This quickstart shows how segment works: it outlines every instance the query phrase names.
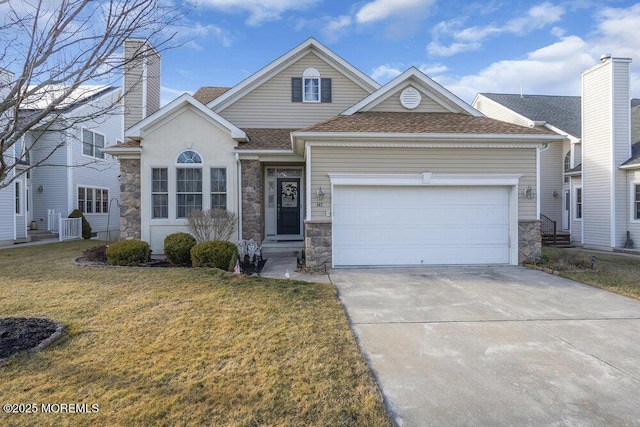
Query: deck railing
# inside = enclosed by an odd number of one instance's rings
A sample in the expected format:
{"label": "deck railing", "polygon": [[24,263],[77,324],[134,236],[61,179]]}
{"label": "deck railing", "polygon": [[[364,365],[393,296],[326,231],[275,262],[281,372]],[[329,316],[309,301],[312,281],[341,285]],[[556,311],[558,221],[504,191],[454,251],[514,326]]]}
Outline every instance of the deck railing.
{"label": "deck railing", "polygon": [[544,235],[553,236],[553,244],[556,244],[557,240],[557,226],[556,222],[543,214],[541,214],[541,233]]}

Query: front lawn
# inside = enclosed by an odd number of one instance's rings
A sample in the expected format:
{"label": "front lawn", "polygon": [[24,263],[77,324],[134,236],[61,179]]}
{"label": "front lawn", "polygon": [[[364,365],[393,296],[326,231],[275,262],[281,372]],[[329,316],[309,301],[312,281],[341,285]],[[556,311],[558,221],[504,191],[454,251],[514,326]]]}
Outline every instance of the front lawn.
{"label": "front lawn", "polygon": [[0,366],[0,393],[2,403],[43,405],[76,404],[97,405],[98,412],[89,414],[69,413],[0,414],[0,425],[293,425],[390,425],[379,393],[360,354],[333,286],[238,276],[207,269],[78,267],[70,261],[97,242],[83,241],[0,250],[0,317],[44,317],[68,324],[68,339],[41,352],[21,355]]}
{"label": "front lawn", "polygon": [[[543,247],[543,258],[547,260],[542,265],[558,271],[560,276],[594,286],[637,299],[640,299],[640,257],[609,253],[547,247]],[[591,258],[595,256],[595,262],[591,270]]]}

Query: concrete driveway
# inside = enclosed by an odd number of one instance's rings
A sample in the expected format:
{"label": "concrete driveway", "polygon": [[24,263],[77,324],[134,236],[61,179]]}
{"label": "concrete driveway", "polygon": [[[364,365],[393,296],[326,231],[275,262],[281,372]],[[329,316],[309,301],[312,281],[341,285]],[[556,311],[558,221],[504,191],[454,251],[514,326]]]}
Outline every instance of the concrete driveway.
{"label": "concrete driveway", "polygon": [[364,269],[331,270],[330,277],[337,288],[361,348],[380,386],[393,419],[399,426],[448,425],[518,425],[621,426],[640,425],[640,302],[523,267],[436,267],[432,268]]}

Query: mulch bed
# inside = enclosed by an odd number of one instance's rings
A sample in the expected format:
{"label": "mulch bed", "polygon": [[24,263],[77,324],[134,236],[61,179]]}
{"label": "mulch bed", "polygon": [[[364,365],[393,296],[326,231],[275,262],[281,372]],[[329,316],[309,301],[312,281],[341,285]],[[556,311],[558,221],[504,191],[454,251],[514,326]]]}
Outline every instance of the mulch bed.
{"label": "mulch bed", "polygon": [[25,351],[33,351],[40,350],[50,345],[63,336],[65,327],[62,323],[43,318],[13,318],[0,318],[0,362],[15,354]]}

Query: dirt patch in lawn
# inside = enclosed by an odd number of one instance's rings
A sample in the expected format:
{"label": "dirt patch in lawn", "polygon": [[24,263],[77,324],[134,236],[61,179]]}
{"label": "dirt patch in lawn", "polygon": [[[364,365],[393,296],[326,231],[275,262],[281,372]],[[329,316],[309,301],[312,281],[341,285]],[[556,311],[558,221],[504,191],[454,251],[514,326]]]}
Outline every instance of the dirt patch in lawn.
{"label": "dirt patch in lawn", "polygon": [[23,318],[12,317],[8,318],[0,318],[0,364],[11,356],[26,351],[35,351],[45,348],[64,336],[65,327],[62,323],[42,318]]}

